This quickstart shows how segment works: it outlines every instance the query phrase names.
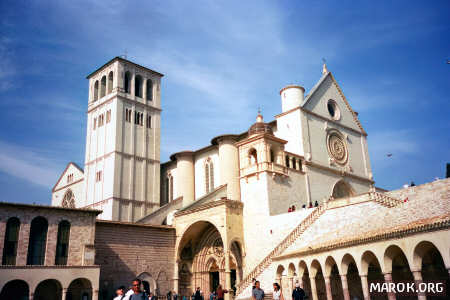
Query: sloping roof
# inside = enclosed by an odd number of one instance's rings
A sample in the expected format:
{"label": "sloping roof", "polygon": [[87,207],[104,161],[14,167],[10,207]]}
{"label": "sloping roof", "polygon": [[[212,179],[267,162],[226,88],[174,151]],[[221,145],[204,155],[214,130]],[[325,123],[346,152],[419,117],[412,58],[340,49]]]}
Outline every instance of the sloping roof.
{"label": "sloping roof", "polygon": [[101,213],[103,211],[99,210],[90,209],[82,208],[72,208],[46,205],[34,204],[16,203],[12,202],[0,202],[0,207],[5,206],[9,206],[34,209],[38,208],[54,210],[60,210],[78,212],[85,212],[94,213],[97,215]]}
{"label": "sloping roof", "polygon": [[62,172],[55,185],[53,186],[52,191],[53,192],[56,188],[59,183],[63,177],[65,173],[68,169],[70,165],[72,165],[77,169],[83,174],[84,174],[84,170],[74,162],[69,162],[66,166],[66,167],[63,172]]}
{"label": "sloping roof", "polygon": [[[342,243],[361,238],[366,238],[373,235],[384,234],[413,227],[419,224],[424,225],[445,222],[450,219],[450,193],[447,193],[450,187],[450,178],[438,184],[432,183],[426,184],[416,188],[409,194],[408,199],[402,197],[400,200],[405,201],[399,205],[392,207],[383,206],[376,202],[372,201],[368,201],[326,210],[311,226],[307,228],[300,238],[287,248],[283,255],[288,253],[301,251],[306,246],[313,248],[322,248],[326,245]],[[392,193],[386,193],[387,196]],[[432,194],[429,190],[433,190]]]}
{"label": "sloping roof", "polygon": [[106,66],[112,63],[117,60],[131,64],[136,67],[143,69],[157,75],[162,76],[160,77],[164,76],[164,75],[158,72],[128,60],[118,56],[112,59],[88,75],[87,75],[86,79],[88,79],[96,73],[102,69]]}
{"label": "sloping roof", "polygon": [[326,78],[330,77],[333,83],[337,89],[343,100],[347,108],[351,113],[355,122],[360,129],[363,134],[367,135],[360,122],[356,113],[351,107],[348,101],[342,91],[342,90],[337,82],[331,72],[328,72],[323,75],[310,91],[306,97],[305,98],[304,103],[300,106],[304,108],[306,105],[310,100],[315,93],[325,80]]}
{"label": "sloping roof", "polygon": [[214,201],[218,198],[222,196],[226,196],[227,188],[226,190],[227,185],[225,184],[218,187],[209,193],[198,199],[194,202],[179,210],[179,212],[185,211],[189,210],[206,203]]}

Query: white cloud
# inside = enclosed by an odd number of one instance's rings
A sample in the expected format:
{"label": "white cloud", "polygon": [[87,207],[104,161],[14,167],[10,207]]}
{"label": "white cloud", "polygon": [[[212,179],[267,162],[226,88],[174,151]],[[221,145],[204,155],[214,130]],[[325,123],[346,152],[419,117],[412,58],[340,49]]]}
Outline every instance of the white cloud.
{"label": "white cloud", "polygon": [[57,163],[45,155],[34,151],[24,147],[0,141],[0,170],[5,173],[15,177],[20,178],[32,183],[50,188],[54,185],[61,170]]}

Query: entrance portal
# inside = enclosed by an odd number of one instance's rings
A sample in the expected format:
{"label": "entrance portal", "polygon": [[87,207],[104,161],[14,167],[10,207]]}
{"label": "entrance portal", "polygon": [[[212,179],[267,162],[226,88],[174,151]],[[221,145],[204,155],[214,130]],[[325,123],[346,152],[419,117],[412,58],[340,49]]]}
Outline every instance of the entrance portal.
{"label": "entrance portal", "polygon": [[213,271],[215,272],[209,272],[210,276],[210,291],[215,291],[217,287],[219,284],[219,272],[217,271]]}

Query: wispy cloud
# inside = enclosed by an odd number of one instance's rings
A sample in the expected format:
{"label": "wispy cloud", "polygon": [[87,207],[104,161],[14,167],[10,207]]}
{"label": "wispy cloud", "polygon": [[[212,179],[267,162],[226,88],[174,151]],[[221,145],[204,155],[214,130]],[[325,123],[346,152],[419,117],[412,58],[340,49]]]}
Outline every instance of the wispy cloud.
{"label": "wispy cloud", "polygon": [[56,181],[60,171],[59,168],[60,168],[59,164],[54,161],[50,158],[42,154],[28,148],[0,141],[0,170],[5,173],[14,176],[32,183],[50,188]]}

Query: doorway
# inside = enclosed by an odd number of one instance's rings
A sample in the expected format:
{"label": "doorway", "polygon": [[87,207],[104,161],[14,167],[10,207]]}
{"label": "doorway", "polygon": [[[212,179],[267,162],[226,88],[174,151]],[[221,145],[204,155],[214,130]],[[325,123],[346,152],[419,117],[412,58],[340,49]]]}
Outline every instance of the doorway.
{"label": "doorway", "polygon": [[215,291],[215,290],[219,284],[219,272],[217,271],[213,272],[210,272],[210,291]]}

